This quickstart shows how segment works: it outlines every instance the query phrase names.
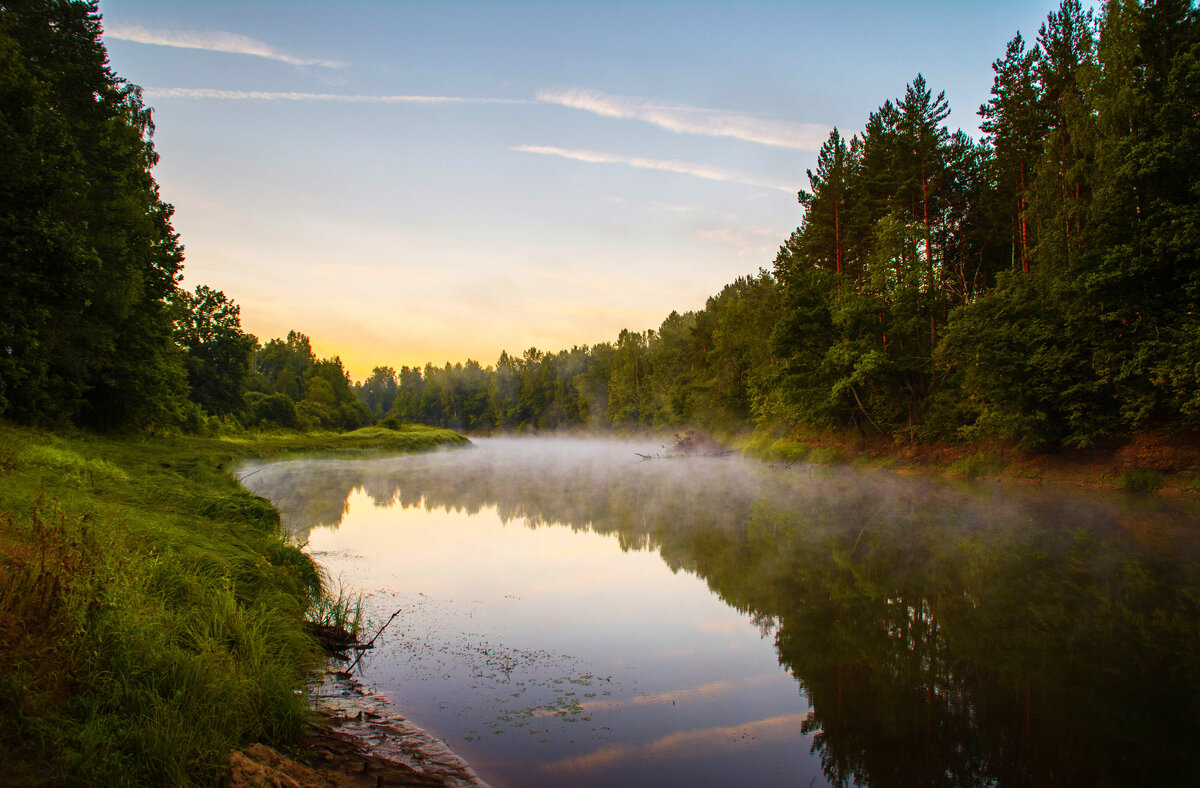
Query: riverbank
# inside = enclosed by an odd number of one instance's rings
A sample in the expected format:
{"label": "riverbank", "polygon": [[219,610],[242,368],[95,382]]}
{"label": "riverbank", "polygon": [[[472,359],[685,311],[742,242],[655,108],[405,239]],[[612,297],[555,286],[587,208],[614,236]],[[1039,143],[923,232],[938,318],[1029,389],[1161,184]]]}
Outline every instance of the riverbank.
{"label": "riverbank", "polygon": [[782,437],[758,434],[737,443],[748,454],[774,463],[813,462],[824,464],[846,463],[860,467],[974,480],[979,479],[1043,485],[1059,485],[1187,495],[1200,494],[1200,433],[1178,431],[1142,431],[1105,445],[1084,449],[1065,448],[1054,452],[1033,452],[1005,442],[969,444],[900,444],[883,440],[874,441],[830,432],[811,432]]}
{"label": "riverbank", "polygon": [[229,472],[244,459],[316,454],[342,456],[407,452],[466,442],[457,433],[433,428],[369,429],[344,434],[246,435],[227,438],[161,437],[104,437],[83,432],[53,433],[0,424],[0,750],[9,755],[0,783],[17,785],[106,784],[214,785],[225,777],[229,752],[256,742],[286,750],[299,742],[313,719],[305,688],[323,658],[305,628],[305,616],[324,595],[320,567],[279,533],[279,514],[265,501],[240,488]]}

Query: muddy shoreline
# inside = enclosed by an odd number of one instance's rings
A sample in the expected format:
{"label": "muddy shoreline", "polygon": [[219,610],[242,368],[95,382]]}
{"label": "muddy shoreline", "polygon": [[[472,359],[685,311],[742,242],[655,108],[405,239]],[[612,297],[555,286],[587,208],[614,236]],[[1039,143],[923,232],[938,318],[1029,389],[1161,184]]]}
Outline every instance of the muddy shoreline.
{"label": "muddy shoreline", "polygon": [[297,756],[289,757],[259,743],[230,755],[229,788],[248,788],[265,785],[281,788],[375,788],[385,786],[417,786],[448,788],[488,788],[466,761],[433,735],[399,715],[385,698],[364,688],[357,680],[330,675],[309,690],[318,718],[302,739]]}

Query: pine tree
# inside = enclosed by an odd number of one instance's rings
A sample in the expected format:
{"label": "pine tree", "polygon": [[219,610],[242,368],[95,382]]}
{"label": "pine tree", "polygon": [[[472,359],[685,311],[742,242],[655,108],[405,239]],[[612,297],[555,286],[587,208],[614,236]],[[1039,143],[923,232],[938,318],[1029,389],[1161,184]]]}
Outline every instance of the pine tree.
{"label": "pine tree", "polygon": [[1040,98],[1035,69],[1036,51],[1027,49],[1019,32],[1008,44],[1005,57],[994,62],[993,69],[996,74],[991,92],[993,98],[979,109],[986,140],[993,148],[995,174],[994,183],[996,202],[1003,207],[1002,222],[1010,227],[1012,258],[1026,275],[1030,270],[1030,250],[1037,240],[1029,218],[1029,202],[1034,190],[1035,167],[1049,122]]}
{"label": "pine tree", "polygon": [[1084,218],[1090,187],[1088,176],[1093,170],[1094,120],[1086,93],[1094,69],[1095,41],[1092,13],[1082,11],[1079,0],[1063,0],[1058,10],[1051,13],[1039,30],[1036,65],[1042,113],[1047,124],[1038,176],[1039,187],[1034,203],[1039,222],[1037,254],[1042,263],[1068,270],[1088,247],[1085,233]]}
{"label": "pine tree", "polygon": [[811,170],[806,170],[810,191],[799,191],[799,201],[805,210],[801,226],[801,244],[813,263],[841,275],[845,269],[844,248],[844,230],[849,172],[849,149],[838,131],[835,127],[818,153],[816,174]]}

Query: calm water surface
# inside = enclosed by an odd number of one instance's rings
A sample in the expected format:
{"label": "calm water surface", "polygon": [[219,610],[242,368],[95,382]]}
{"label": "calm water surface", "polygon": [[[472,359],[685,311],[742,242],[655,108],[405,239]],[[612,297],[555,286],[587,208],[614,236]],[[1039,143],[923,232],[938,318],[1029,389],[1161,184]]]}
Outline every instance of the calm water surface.
{"label": "calm water surface", "polygon": [[1200,767],[1200,518],[1195,504],[988,484],[952,484],[799,464],[780,468],[737,458],[639,459],[636,453],[662,452],[657,444],[606,440],[497,438],[477,441],[475,448],[387,459],[290,461],[243,468],[244,484],[278,504],[289,527],[336,579],[368,594],[369,613],[378,623],[401,611],[363,668],[363,680],[391,698],[400,712],[442,738],[493,785],[1078,785],[1193,784]]}

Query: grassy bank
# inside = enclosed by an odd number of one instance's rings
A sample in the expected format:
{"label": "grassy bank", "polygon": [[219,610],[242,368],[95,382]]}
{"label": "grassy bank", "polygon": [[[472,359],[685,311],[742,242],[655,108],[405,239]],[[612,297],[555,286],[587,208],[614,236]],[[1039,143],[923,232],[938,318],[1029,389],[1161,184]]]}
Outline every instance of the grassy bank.
{"label": "grassy bank", "polygon": [[306,454],[353,456],[370,452],[407,452],[464,440],[450,431],[428,428],[370,429],[344,434],[215,438],[110,438],[81,433],[63,436],[0,424],[0,749],[5,765],[0,784],[61,785],[215,784],[230,748],[254,741],[286,745],[302,732],[309,713],[302,688],[320,656],[304,627],[305,615],[320,603],[323,588],[318,566],[280,536],[278,514],[267,502],[239,488],[228,473],[243,458]]}
{"label": "grassy bank", "polygon": [[961,479],[992,479],[1041,484],[1081,485],[1138,492],[1162,491],[1191,494],[1200,493],[1200,434],[1178,431],[1140,431],[1100,446],[1084,449],[1064,449],[1054,452],[1032,452],[1008,443],[970,444],[900,444],[885,440],[867,441],[856,435],[827,432],[801,432],[783,437],[759,432],[739,441],[740,448],[748,454],[770,462],[811,462],[821,464],[849,463],[862,467],[906,469]]}

